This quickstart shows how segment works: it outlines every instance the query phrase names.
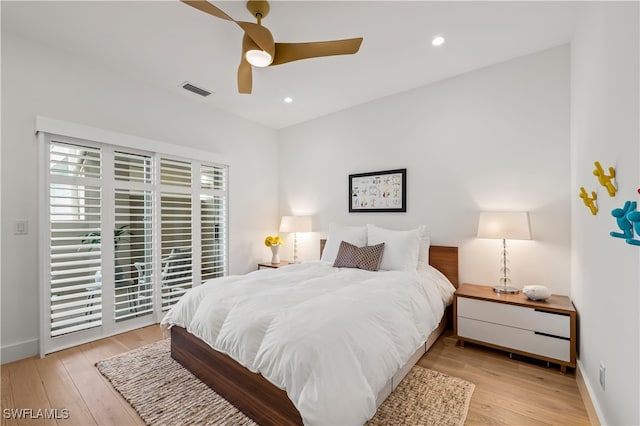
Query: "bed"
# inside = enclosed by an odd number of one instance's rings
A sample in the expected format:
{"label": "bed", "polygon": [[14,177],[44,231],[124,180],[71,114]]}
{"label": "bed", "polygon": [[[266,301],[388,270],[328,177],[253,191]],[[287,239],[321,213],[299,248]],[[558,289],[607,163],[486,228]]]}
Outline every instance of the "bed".
{"label": "bed", "polygon": [[[234,359],[240,358],[236,353],[233,358],[225,353],[231,353],[228,347],[217,350],[212,347],[212,338],[192,324],[188,327],[168,314],[163,321],[164,327],[169,326],[171,330],[171,356],[219,394],[260,425],[303,425],[303,419],[315,418],[309,411],[310,407],[299,410],[290,397],[282,388],[287,378],[278,377],[263,363],[259,369],[255,364],[244,366]],[[375,394],[375,405],[373,412],[387,397],[417,361],[435,341],[447,324],[443,314],[435,327],[418,345],[416,349]],[[430,246],[428,250],[429,264],[445,275],[454,287],[458,288],[458,247]],[[294,275],[300,271],[317,273],[317,279],[324,279],[324,265],[304,264],[287,266],[288,274]],[[271,270],[263,270],[248,274],[255,280],[257,272],[269,283],[269,277],[282,281],[285,271]],[[241,286],[240,278],[231,278],[229,288],[235,284]],[[312,336],[323,334],[310,331],[307,335]],[[324,248],[325,240],[321,240],[321,253]],[[206,320],[216,322],[215,315]],[[296,396],[299,408],[304,406]],[[259,350],[269,345],[262,343]],[[269,381],[259,371],[270,377]],[[192,306],[183,310],[195,310]],[[290,391],[298,385],[289,386]],[[314,420],[305,423],[318,423]],[[348,370],[340,374],[349,374]],[[280,383],[279,387],[272,383]],[[307,376],[306,381],[312,381]]]}

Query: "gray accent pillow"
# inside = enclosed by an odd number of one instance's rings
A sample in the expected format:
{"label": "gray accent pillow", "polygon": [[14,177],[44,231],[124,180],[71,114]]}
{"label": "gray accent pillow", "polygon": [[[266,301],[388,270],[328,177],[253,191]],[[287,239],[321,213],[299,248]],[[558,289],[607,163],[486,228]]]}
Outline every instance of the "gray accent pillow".
{"label": "gray accent pillow", "polygon": [[341,241],[333,266],[335,267],[356,268],[371,271],[378,271],[383,252],[385,243],[383,243],[373,246],[358,247],[344,241]]}

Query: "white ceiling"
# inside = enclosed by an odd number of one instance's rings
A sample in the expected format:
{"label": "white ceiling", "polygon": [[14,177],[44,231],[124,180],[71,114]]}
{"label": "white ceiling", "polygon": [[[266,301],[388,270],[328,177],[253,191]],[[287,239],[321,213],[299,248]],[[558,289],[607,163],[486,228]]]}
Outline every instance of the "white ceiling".
{"label": "white ceiling", "polygon": [[[278,129],[509,59],[569,42],[576,16],[583,2],[459,1],[271,1],[271,13],[262,22],[279,42],[307,42],[364,36],[359,54],[310,59],[262,69],[253,69],[253,95],[237,94],[236,73],[240,57],[242,31],[237,25],[205,14],[178,1],[41,1],[2,1],[2,29],[71,53],[155,86]],[[212,2],[236,19],[253,21],[242,0]],[[185,80],[216,93],[204,99],[178,87]],[[438,48],[431,47],[430,41],[437,33],[446,36],[446,43]],[[282,99],[291,96],[295,102],[286,105]]]}

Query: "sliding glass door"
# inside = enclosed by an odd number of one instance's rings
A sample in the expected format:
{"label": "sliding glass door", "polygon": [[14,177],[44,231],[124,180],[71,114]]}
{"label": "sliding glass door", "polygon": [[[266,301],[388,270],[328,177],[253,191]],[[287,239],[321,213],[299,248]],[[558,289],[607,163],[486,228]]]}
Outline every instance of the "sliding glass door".
{"label": "sliding glass door", "polygon": [[226,167],[201,163],[194,160],[179,159],[54,135],[45,135],[44,163],[49,167],[42,186],[45,191],[42,242],[47,248],[41,262],[42,354],[131,329],[158,322],[163,312],[169,309],[190,288],[206,279],[226,275]]}

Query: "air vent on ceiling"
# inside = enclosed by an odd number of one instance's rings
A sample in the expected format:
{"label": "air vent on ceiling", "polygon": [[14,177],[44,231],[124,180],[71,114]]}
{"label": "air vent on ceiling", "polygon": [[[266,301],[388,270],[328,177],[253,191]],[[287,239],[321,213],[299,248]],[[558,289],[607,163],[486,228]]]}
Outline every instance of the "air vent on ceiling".
{"label": "air vent on ceiling", "polygon": [[209,91],[200,87],[198,87],[191,83],[187,82],[186,82],[182,84],[182,88],[186,90],[204,97],[208,96],[212,94],[213,93]]}

